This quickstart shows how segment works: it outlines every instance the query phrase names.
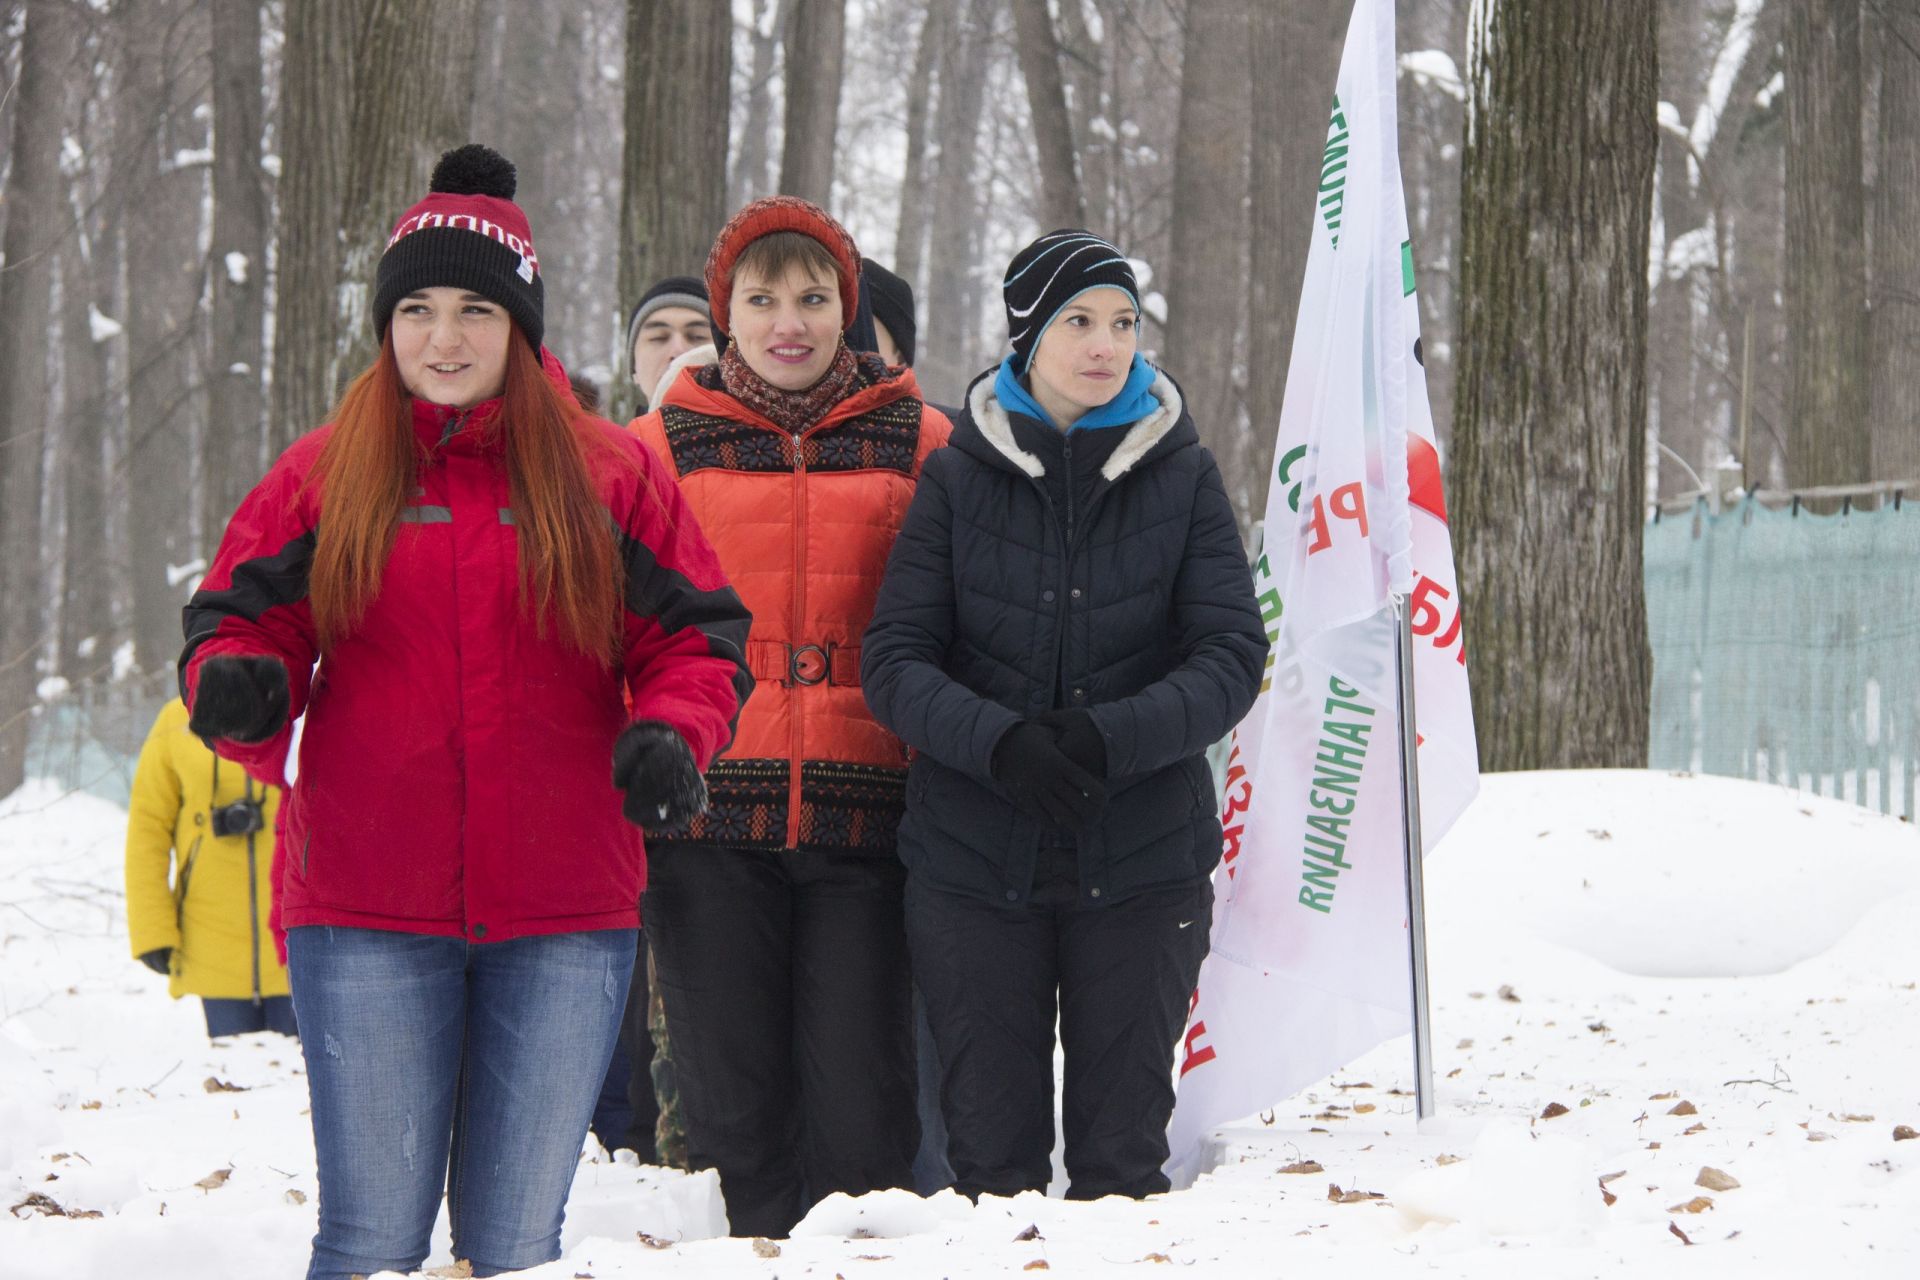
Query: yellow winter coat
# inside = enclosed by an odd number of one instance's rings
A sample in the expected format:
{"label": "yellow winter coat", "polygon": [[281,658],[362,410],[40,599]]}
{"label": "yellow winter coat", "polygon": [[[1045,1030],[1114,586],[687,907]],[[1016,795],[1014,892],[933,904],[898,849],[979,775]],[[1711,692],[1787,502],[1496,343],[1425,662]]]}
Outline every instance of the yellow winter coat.
{"label": "yellow winter coat", "polygon": [[[157,948],[172,947],[170,990],[174,997],[246,998],[289,994],[287,976],[276,955],[270,930],[274,824],[279,802],[279,790],[250,780],[238,765],[220,761],[215,791],[215,756],[188,729],[188,711],[177,697],[162,709],[141,751],[132,788],[126,847],[127,912],[131,951],[136,958]],[[251,835],[213,836],[211,811],[250,795],[264,802],[264,828]]]}

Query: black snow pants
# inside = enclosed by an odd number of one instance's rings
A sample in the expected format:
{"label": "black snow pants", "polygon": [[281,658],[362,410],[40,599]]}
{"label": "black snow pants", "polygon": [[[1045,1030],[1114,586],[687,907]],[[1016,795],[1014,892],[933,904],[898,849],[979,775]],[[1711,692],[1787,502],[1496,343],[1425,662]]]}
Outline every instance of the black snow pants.
{"label": "black snow pants", "polygon": [[903,924],[904,869],[891,857],[738,849],[662,840],[651,847],[643,912],[664,1000],[691,1165],[719,1171],[732,1235],[782,1237],[819,1200],[836,1191],[857,1195],[876,1189],[912,1186],[912,1163],[918,1143],[910,983]]}
{"label": "black snow pants", "polygon": [[1016,906],[937,889],[912,876],[907,889],[907,926],[915,978],[925,1000],[941,1069],[941,1098],[956,1189],[970,1196],[1045,1190],[1052,1174],[1055,1018],[1065,1060],[1062,1120],[1069,1199],[1093,1199],[1112,1194],[1135,1197],[1168,1190],[1166,1130],[1174,1102],[1172,1061],[1211,932],[1211,882],[1143,893],[1106,906],[1079,906],[1074,848],[1042,848],[1030,901]]}

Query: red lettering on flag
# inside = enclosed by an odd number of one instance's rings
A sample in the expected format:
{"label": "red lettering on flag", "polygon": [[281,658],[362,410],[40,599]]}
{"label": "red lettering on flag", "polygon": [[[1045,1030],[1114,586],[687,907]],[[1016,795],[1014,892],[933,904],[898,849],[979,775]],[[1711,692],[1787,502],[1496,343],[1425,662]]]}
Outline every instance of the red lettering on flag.
{"label": "red lettering on flag", "polygon": [[1217,1055],[1211,1046],[1197,1045],[1197,1041],[1206,1034],[1205,1021],[1193,1023],[1185,1035],[1185,1054],[1179,1071],[1182,1077],[1189,1071],[1215,1059]]}

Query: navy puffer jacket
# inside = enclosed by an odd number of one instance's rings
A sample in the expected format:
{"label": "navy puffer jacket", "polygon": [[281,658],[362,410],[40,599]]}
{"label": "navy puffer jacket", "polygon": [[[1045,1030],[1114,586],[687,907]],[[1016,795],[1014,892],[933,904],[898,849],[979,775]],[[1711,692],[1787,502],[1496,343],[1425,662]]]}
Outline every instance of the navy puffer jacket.
{"label": "navy puffer jacket", "polygon": [[[875,716],[916,750],[898,848],[911,873],[939,887],[1012,904],[1029,898],[1039,842],[1078,844],[1079,899],[1091,907],[1204,878],[1220,859],[1221,831],[1204,750],[1239,722],[1257,695],[1268,645],[1233,515],[1215,460],[1202,445],[1172,380],[1161,372],[1152,387],[1160,407],[1132,425],[1065,434],[999,405],[990,373],[975,381],[947,447],[930,455],[891,557],[863,648],[861,681]],[[1111,799],[1099,829],[1067,837],[1020,813],[990,777],[990,760],[1001,737],[1023,719],[1060,707],[1088,709],[1104,737]]]}

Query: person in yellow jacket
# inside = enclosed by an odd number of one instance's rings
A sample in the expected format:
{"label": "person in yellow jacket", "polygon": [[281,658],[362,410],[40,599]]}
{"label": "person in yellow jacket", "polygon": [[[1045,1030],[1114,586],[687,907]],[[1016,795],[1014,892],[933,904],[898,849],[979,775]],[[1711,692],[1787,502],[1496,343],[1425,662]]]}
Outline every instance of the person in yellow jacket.
{"label": "person in yellow jacket", "polygon": [[200,995],[210,1038],[266,1029],[297,1035],[286,970],[278,960],[270,929],[274,827],[280,790],[251,780],[239,766],[221,761],[188,728],[188,711],[177,697],[163,707],[140,753],[132,788],[126,847],[127,911],[132,955],[156,972],[168,975],[171,996]]}

